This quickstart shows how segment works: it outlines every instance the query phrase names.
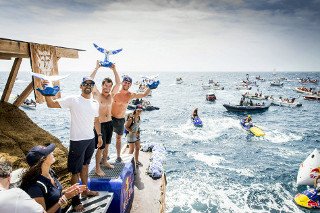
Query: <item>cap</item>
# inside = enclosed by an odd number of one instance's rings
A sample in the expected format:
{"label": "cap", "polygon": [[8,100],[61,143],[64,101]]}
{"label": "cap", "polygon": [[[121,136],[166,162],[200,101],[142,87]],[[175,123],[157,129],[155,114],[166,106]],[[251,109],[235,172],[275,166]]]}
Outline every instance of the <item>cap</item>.
{"label": "cap", "polygon": [[132,82],[132,78],[128,76],[126,76],[123,78],[123,82],[126,81],[130,82],[131,84]]}
{"label": "cap", "polygon": [[46,147],[42,146],[36,146],[34,147],[30,150],[29,151],[26,157],[27,163],[28,163],[30,167],[37,163],[41,157],[46,156],[47,156],[54,151],[55,147],[55,143],[54,145],[53,143]]}
{"label": "cap", "polygon": [[142,110],[142,108],[143,110],[142,105],[139,104],[135,106],[137,107],[134,109],[138,110]]}
{"label": "cap", "polygon": [[82,82],[82,83],[86,81],[92,81],[94,83],[96,82],[93,80],[94,79],[89,76],[85,76],[87,77],[83,77]]}

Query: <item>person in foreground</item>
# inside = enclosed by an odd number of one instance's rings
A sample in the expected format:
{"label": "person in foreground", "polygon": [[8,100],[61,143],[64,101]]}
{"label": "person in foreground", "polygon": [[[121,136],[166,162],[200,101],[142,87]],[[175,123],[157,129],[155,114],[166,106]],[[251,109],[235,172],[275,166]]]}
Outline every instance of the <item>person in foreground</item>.
{"label": "person in foreground", "polygon": [[[94,87],[95,83],[91,77],[84,77],[80,86],[81,91],[81,95],[75,96],[71,96],[61,99],[53,100],[51,96],[45,96],[48,108],[69,108],[71,113],[70,142],[68,160],[68,171],[72,173],[71,185],[78,183],[81,176],[82,185],[87,185],[88,177],[88,169],[95,147],[95,137],[93,129],[95,128],[98,136],[98,141],[97,148],[101,147],[102,141],[101,126],[99,120],[99,105],[97,101],[91,98],[92,88]],[[75,196],[72,200],[72,205],[75,211],[83,211],[85,210],[82,204],[81,204],[79,196]],[[96,196],[100,194],[96,191],[92,191],[87,188],[82,194],[83,197],[90,196]],[[48,81],[44,81],[42,85],[48,84]]]}
{"label": "person in foreground", "polygon": [[[120,87],[120,79],[115,66],[113,63],[110,67],[114,74],[116,83],[113,87],[113,81],[109,78],[105,78],[102,82],[102,88],[101,93],[98,89],[96,85],[94,86],[93,91],[93,98],[99,102],[99,121],[101,124],[101,130],[103,143],[101,147],[97,149],[96,156],[96,171],[95,171],[98,176],[105,176],[105,173],[101,170],[100,166],[101,156],[103,153],[103,158],[102,167],[107,167],[112,169],[115,167],[107,162],[109,144],[110,146],[113,132],[113,128],[111,114],[111,108],[114,95],[117,93]],[[95,69],[90,76],[93,80],[97,72],[97,71],[101,66],[99,61],[98,61]],[[95,130],[96,144],[98,143],[98,136]]]}
{"label": "person in foreground", "polygon": [[128,131],[127,139],[129,146],[129,154],[132,154],[134,151],[135,153],[135,161],[137,166],[143,166],[143,165],[139,160],[140,140],[140,116],[142,111],[142,107],[141,105],[137,105],[136,108],[132,114],[130,114],[128,120],[127,118],[126,126],[125,126],[127,131]]}
{"label": "person in foreground", "polygon": [[27,213],[43,213],[45,212],[44,208],[28,195],[26,192],[19,188],[13,188],[9,189],[12,172],[12,167],[11,162],[7,161],[3,159],[0,159],[0,212],[6,213],[4,212]]}
{"label": "person in foreground", "polygon": [[141,99],[142,98],[148,96],[148,95],[151,91],[150,87],[143,93],[133,93],[129,91],[129,87],[130,88],[132,84],[132,80],[129,76],[125,76],[123,79],[122,83],[122,87],[120,91],[114,96],[114,100],[112,104],[112,111],[111,109],[113,125],[113,130],[116,134],[116,143],[117,157],[116,162],[121,162],[122,160],[120,156],[121,148],[121,140],[124,133],[125,115],[126,110],[130,101],[135,98]]}
{"label": "person in foreground", "polygon": [[51,168],[51,166],[55,161],[53,153],[55,146],[54,144],[50,144],[50,145],[46,147],[40,146],[36,146],[31,149],[28,153],[26,159],[30,169],[24,173],[22,177],[21,188],[25,191],[38,203],[49,213],[61,213],[61,206],[67,205],[68,199],[72,198],[86,189],[86,185],[80,185],[76,184],[65,190],[62,190],[62,186],[58,180],[54,172]]}

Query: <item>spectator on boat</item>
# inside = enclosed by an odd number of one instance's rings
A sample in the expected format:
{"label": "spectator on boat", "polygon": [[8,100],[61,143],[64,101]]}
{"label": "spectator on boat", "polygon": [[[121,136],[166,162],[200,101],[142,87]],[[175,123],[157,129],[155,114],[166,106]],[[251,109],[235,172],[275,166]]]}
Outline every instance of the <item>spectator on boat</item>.
{"label": "spectator on boat", "polygon": [[117,157],[116,162],[121,162],[122,160],[120,156],[121,148],[121,142],[123,134],[124,134],[125,114],[126,111],[129,103],[132,99],[136,98],[140,99],[144,97],[148,96],[151,91],[152,90],[148,87],[143,93],[134,93],[129,91],[129,87],[130,88],[132,84],[132,80],[129,76],[125,76],[122,82],[122,86],[119,92],[115,95],[113,100],[111,114],[112,114],[113,130],[116,134],[116,143]]}
{"label": "spectator on boat", "polygon": [[253,103],[251,99],[250,98],[249,105],[252,106],[253,106]]}
{"label": "spectator on boat", "polygon": [[12,178],[12,164],[8,161],[0,158],[0,212],[7,213],[5,212],[26,213],[41,213],[45,212],[43,207],[30,197],[26,192],[19,188],[10,188],[10,182]]}
{"label": "spectator on boat", "polygon": [[143,165],[139,160],[140,140],[140,116],[142,111],[142,107],[141,105],[137,105],[135,110],[134,111],[129,117],[127,120],[125,127],[128,132],[127,139],[127,141],[129,145],[129,154],[133,154],[134,151],[135,153],[135,161],[137,166],[143,166]]}
{"label": "spectator on boat", "polygon": [[21,188],[26,192],[49,213],[53,212],[60,213],[62,206],[67,205],[68,199],[69,199],[77,195],[86,189],[86,185],[74,185],[67,189],[63,191],[62,186],[58,180],[54,172],[51,168],[51,166],[55,161],[53,153],[55,146],[54,144],[50,144],[50,145],[46,147],[42,146],[36,146],[31,149],[28,153],[26,157],[27,162],[30,167],[30,169],[24,173],[22,177]]}
{"label": "spectator on boat", "polygon": [[244,99],[242,98],[241,97],[239,105],[242,106],[243,106]]}
{"label": "spectator on boat", "polygon": [[[72,173],[71,184],[73,185],[79,182],[80,176],[81,178],[82,184],[87,185],[88,175],[88,167],[95,149],[95,135],[93,130],[95,127],[98,137],[98,142],[97,147],[99,148],[103,145],[101,130],[101,125],[99,121],[99,103],[91,97],[92,90],[95,84],[94,80],[90,77],[84,77],[80,85],[81,95],[71,96],[61,99],[53,100],[51,96],[45,96],[48,108],[66,108],[70,109],[71,117],[70,140],[68,160],[68,171]],[[79,196],[75,196],[72,200],[72,203],[74,211],[83,211],[85,210],[82,204],[81,204]],[[96,196],[100,194],[96,191],[91,191],[88,187],[82,194],[83,197],[90,196]],[[44,80],[43,86],[47,85],[48,81]]]}
{"label": "spectator on boat", "polygon": [[[97,131],[95,131],[95,139],[97,152],[96,153],[96,167],[95,171],[98,176],[105,176],[105,173],[101,170],[100,166],[101,158],[103,155],[102,167],[107,167],[111,169],[115,167],[107,162],[109,146],[111,142],[113,132],[113,128],[111,114],[111,109],[114,95],[119,91],[120,85],[120,79],[114,64],[109,68],[112,70],[115,77],[115,84],[113,87],[113,81],[109,78],[105,78],[102,82],[102,88],[101,93],[95,85],[93,91],[93,98],[99,102],[99,121],[101,124],[101,128],[102,140],[103,142],[101,147],[97,148],[98,142],[98,138]],[[98,70],[101,66],[99,61],[97,61],[95,69],[90,76],[93,80]]]}

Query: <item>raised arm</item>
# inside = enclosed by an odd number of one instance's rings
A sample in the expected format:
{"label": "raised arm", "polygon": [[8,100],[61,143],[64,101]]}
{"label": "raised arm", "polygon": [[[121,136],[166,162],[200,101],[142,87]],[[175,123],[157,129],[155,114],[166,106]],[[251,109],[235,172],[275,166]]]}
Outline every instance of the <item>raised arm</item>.
{"label": "raised arm", "polygon": [[[99,60],[97,60],[96,66],[94,70],[91,74],[90,76],[93,80],[94,79],[96,74],[98,70],[101,66]],[[94,100],[95,98],[97,101],[100,93],[96,85],[95,83],[95,85],[92,92]]]}
{"label": "raised arm", "polygon": [[133,93],[132,98],[140,98],[138,99],[148,96],[151,91],[150,87],[149,89],[148,87],[147,90],[143,93]]}
{"label": "raised arm", "polygon": [[115,84],[112,89],[111,94],[112,94],[112,98],[116,93],[118,93],[120,86],[121,85],[120,78],[116,70],[116,68],[114,64],[111,66],[110,65],[110,69],[114,72],[115,80]]}

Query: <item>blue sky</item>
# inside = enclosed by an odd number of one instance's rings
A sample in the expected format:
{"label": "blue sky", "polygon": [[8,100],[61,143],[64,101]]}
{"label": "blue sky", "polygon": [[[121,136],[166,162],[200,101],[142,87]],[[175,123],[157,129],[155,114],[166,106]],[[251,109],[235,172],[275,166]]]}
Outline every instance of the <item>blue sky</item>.
{"label": "blue sky", "polygon": [[[157,72],[166,71],[271,71],[275,69],[279,71],[320,71],[320,0],[204,0],[200,1],[190,0],[122,0],[105,1],[99,0],[88,1],[82,0],[32,1],[14,0],[8,1],[0,0],[0,37],[81,49],[87,50],[80,53],[79,59],[60,59],[59,64],[59,71],[90,71],[94,68],[96,59],[103,59],[103,55],[94,49],[93,42],[108,49],[124,48],[120,54],[111,57],[111,61],[115,62],[120,71],[153,71]],[[0,70],[9,71],[13,61],[0,60]],[[30,62],[25,59],[22,65],[22,70],[30,70]]]}

